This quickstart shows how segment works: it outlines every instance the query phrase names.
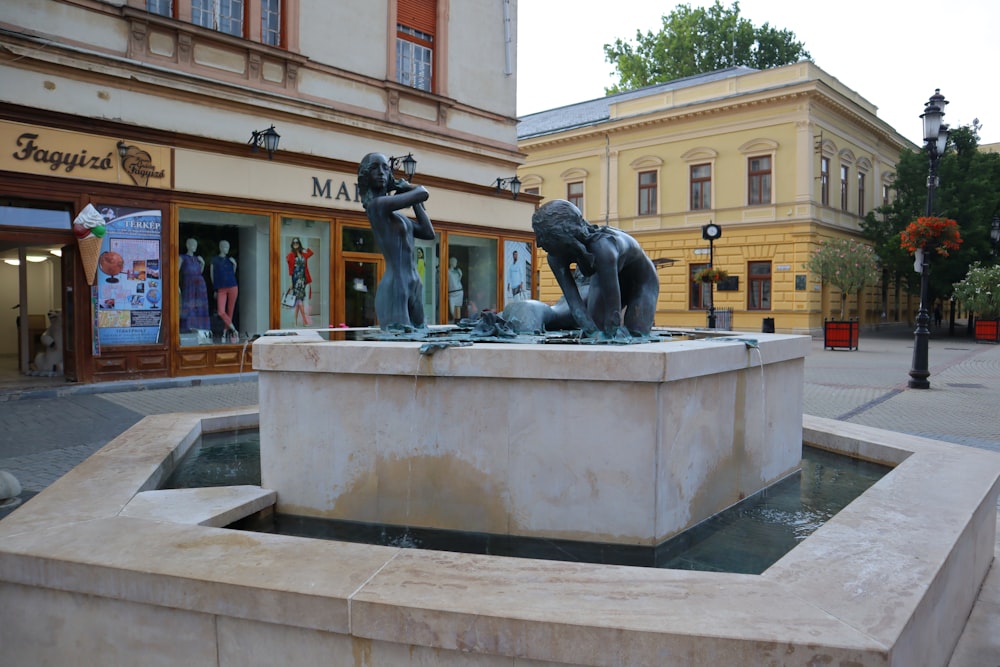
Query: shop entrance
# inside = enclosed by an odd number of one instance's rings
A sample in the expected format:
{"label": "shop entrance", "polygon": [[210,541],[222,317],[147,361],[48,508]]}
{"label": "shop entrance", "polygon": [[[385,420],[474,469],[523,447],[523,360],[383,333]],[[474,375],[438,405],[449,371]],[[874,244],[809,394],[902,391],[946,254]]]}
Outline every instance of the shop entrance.
{"label": "shop entrance", "polygon": [[344,291],[342,303],[344,304],[344,318],[343,323],[350,327],[364,327],[375,326],[377,322],[375,310],[375,293],[381,276],[382,260],[345,260],[343,264],[344,270]]}
{"label": "shop entrance", "polygon": [[68,212],[4,206],[0,206],[0,343],[0,386],[50,383],[54,381],[76,380],[76,370],[71,345],[73,334],[72,276],[75,270],[76,248]]}

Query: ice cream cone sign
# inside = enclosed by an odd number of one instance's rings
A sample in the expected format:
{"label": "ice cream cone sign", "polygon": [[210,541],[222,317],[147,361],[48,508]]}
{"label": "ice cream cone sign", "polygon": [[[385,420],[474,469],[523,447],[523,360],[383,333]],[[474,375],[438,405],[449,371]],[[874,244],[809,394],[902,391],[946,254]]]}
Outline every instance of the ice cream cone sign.
{"label": "ice cream cone sign", "polygon": [[77,240],[83,266],[89,285],[94,285],[96,278],[96,274],[102,241],[106,231],[104,218],[92,205],[88,204],[73,221],[73,229]]}

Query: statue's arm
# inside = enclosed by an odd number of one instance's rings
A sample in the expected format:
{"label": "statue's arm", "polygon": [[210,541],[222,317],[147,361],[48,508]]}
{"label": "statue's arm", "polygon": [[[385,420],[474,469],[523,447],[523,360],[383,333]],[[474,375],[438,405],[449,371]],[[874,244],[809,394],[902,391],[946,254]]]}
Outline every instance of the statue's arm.
{"label": "statue's arm", "polygon": [[413,229],[415,238],[426,240],[433,240],[436,238],[432,223],[422,203],[418,203],[413,206],[415,216]]}
{"label": "statue's arm", "polygon": [[[595,259],[595,273],[592,278],[592,286],[590,294],[590,312],[607,334],[609,328],[613,331],[619,324],[622,309],[621,288],[619,270],[619,247],[613,238],[604,238],[593,243],[590,249]],[[595,301],[595,295],[599,301]]]}
{"label": "statue's arm", "polygon": [[586,333],[593,333],[597,328],[587,310],[568,264],[563,258],[549,254],[548,263],[563,293],[568,308],[573,319],[580,328]]}

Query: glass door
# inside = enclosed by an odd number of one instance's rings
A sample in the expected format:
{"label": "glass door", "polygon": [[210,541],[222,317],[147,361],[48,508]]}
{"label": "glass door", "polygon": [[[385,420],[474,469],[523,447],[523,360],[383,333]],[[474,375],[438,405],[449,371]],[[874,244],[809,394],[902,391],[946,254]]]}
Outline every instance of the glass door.
{"label": "glass door", "polygon": [[343,282],[344,290],[342,302],[344,309],[343,319],[341,323],[349,327],[368,327],[377,325],[375,306],[375,298],[377,286],[383,269],[381,259],[365,259],[361,260],[345,258],[343,265],[344,278]]}

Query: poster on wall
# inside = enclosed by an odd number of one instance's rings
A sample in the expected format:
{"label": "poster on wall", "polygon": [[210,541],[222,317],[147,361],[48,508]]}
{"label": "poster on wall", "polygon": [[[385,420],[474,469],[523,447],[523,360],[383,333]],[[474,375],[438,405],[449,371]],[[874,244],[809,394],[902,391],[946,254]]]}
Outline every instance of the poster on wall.
{"label": "poster on wall", "polygon": [[105,220],[106,230],[98,262],[96,283],[96,313],[99,345],[127,345],[154,344],[161,341],[162,297],[161,211],[98,205],[97,209]]}

